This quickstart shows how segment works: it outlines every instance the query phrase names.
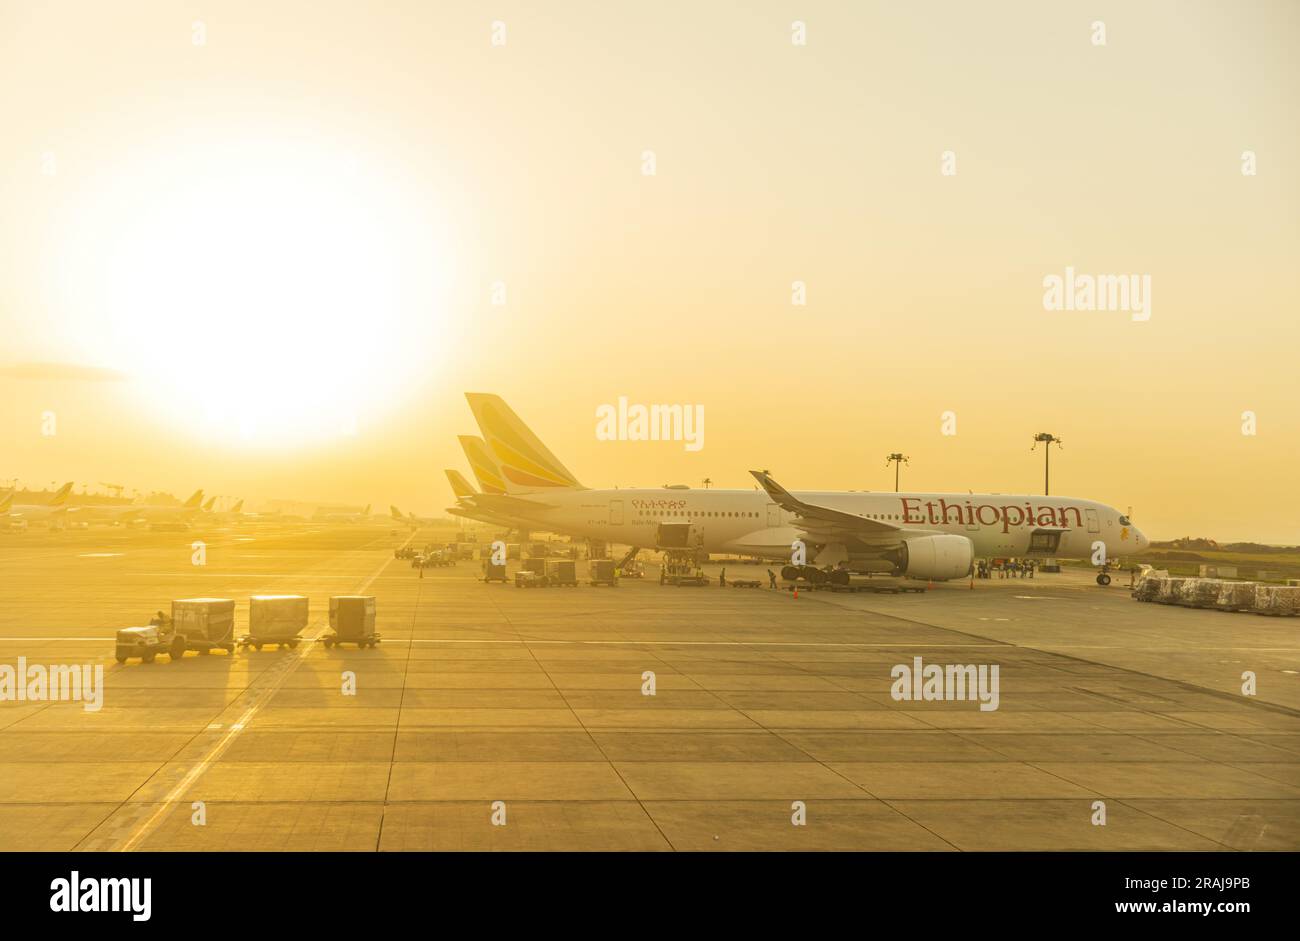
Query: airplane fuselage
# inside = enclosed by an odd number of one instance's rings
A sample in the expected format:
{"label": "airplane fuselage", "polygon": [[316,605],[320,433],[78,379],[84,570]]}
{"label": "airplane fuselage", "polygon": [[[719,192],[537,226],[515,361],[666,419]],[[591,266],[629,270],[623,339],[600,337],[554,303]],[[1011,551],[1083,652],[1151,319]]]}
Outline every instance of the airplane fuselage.
{"label": "airplane fuselage", "polygon": [[[1130,555],[1146,546],[1147,540],[1116,508],[1080,498],[1003,494],[940,493],[826,492],[801,491],[795,494],[799,499],[866,519],[878,520],[891,526],[869,536],[842,540],[849,558],[872,558],[906,538],[941,533],[960,535],[970,539],[975,557],[1095,558],[1099,542],[1108,560]],[[793,542],[800,537],[795,515],[776,505],[763,490],[675,489],[557,490],[521,497],[548,504],[526,518],[536,526],[577,536],[653,548],[660,523],[690,523],[704,550],[711,553],[737,552],[775,560],[789,560]],[[512,515],[522,515],[517,504],[511,507]]]}

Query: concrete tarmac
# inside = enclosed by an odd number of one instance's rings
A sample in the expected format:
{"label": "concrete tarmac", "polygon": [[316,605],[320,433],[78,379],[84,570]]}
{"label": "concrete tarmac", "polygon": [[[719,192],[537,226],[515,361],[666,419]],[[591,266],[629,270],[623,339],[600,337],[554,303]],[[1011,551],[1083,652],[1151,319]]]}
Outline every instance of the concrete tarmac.
{"label": "concrete tarmac", "polygon": [[[391,555],[400,537],[381,526],[162,533],[98,530],[0,535],[0,664],[98,664],[104,666],[103,706],[91,712],[78,702],[0,702],[0,850],[1294,850],[1300,847],[1300,621],[1138,604],[1119,583],[1101,590],[1086,572],[940,585],[921,595],[659,587],[656,568],[617,587],[526,590],[478,581],[478,562],[417,573]],[[330,594],[375,593],[383,641],[377,649],[300,647],[116,664],[111,636],[183,596],[235,598],[238,633],[246,628],[248,596],[269,591],[310,595],[313,639],[324,629]],[[998,666],[998,709],[981,711],[978,700],[896,700],[891,670],[923,664]],[[728,565],[728,577],[765,577],[765,567]],[[192,565],[193,540],[206,541],[206,565]],[[1256,674],[1256,696],[1240,691],[1245,670]],[[452,538],[426,529],[415,542]]]}

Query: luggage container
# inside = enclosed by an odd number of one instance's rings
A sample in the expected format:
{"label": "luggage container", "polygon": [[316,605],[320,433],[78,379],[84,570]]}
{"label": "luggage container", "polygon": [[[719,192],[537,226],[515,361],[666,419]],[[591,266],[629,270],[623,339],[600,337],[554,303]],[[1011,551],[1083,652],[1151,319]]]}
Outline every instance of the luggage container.
{"label": "luggage container", "polygon": [[547,560],[545,574],[549,584],[557,586],[578,587],[578,582],[576,572],[576,565],[572,560],[562,559]]}
{"label": "luggage container", "polygon": [[547,560],[543,558],[529,558],[522,561],[521,565],[521,569],[527,572],[531,572],[539,576],[545,576],[547,569]]}
{"label": "luggage container", "polygon": [[197,651],[205,656],[213,649],[223,649],[232,654],[236,648],[234,633],[235,601],[228,599],[204,598],[173,600],[170,627],[179,636],[185,638],[185,649]]}
{"label": "luggage container", "polygon": [[519,570],[514,576],[516,588],[541,588],[548,587],[549,583],[545,575],[540,575],[533,571],[527,570]]}
{"label": "luggage container", "polygon": [[376,632],[376,600],[374,596],[354,595],[330,597],[329,618],[332,632],[321,639],[327,649],[337,644],[355,643],[359,649],[376,646],[382,637]]}
{"label": "luggage container", "polygon": [[503,583],[507,583],[507,568],[505,564],[498,565],[488,561],[484,563],[484,583],[496,581]]}
{"label": "luggage container", "polygon": [[610,559],[595,558],[588,561],[588,581],[591,586],[606,585],[617,588],[618,582],[614,561]]}
{"label": "luggage container", "polygon": [[307,625],[309,618],[309,602],[307,597],[299,595],[258,595],[250,598],[249,633],[240,639],[240,646],[252,646],[259,650],[266,644],[276,643],[280,649],[295,648],[299,642],[299,634]]}

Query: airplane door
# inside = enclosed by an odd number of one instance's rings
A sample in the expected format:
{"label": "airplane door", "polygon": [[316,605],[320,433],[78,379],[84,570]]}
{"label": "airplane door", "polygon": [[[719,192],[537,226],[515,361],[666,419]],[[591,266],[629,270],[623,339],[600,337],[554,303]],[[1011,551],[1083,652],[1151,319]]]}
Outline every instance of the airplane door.
{"label": "airplane door", "polygon": [[1092,534],[1099,533],[1100,530],[1098,512],[1094,509],[1086,509],[1087,531]]}
{"label": "airplane door", "polygon": [[623,526],[623,500],[611,500],[609,508],[609,522],[611,526]]}
{"label": "airplane door", "polygon": [[767,527],[777,527],[781,525],[780,514],[779,507],[774,504],[770,504],[767,508]]}

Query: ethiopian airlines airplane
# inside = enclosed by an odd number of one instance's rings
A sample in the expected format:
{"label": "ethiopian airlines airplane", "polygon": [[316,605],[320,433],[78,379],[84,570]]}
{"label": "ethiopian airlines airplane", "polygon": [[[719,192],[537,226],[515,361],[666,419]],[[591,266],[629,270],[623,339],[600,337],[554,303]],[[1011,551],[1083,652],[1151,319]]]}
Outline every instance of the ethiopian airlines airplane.
{"label": "ethiopian airlines airplane", "polygon": [[[467,399],[504,483],[505,495],[478,494],[474,504],[484,510],[531,522],[536,528],[638,547],[693,546],[710,553],[738,553],[787,562],[802,549],[807,562],[933,580],[959,579],[969,574],[974,559],[996,557],[1085,559],[1099,565],[1142,550],[1150,543],[1124,513],[1099,502],[1069,497],[1002,494],[814,491],[788,492],[766,471],[751,471],[760,487],[752,490],[666,488],[597,490],[585,488],[498,395],[467,393]],[[1103,568],[1098,583],[1110,581]]]}

